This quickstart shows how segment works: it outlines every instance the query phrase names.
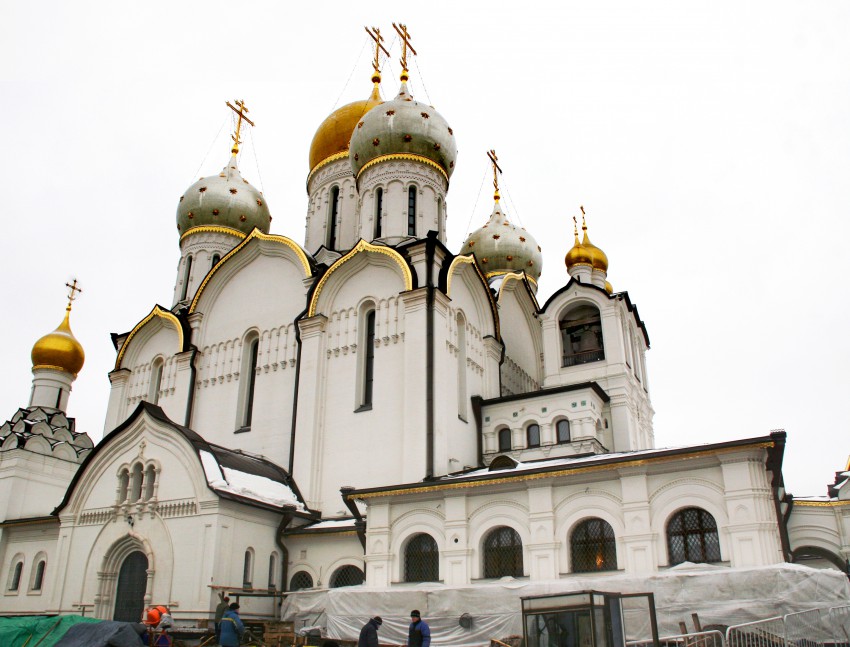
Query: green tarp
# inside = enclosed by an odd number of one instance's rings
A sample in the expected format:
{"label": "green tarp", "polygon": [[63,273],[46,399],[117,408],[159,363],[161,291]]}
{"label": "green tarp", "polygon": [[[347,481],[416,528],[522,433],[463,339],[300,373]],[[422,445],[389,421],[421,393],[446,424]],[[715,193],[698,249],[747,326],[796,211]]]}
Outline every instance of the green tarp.
{"label": "green tarp", "polygon": [[0,617],[0,644],[4,647],[44,647],[53,647],[64,635],[70,627],[80,623],[96,623],[100,620],[74,615],[64,615],[62,616],[40,616]]}

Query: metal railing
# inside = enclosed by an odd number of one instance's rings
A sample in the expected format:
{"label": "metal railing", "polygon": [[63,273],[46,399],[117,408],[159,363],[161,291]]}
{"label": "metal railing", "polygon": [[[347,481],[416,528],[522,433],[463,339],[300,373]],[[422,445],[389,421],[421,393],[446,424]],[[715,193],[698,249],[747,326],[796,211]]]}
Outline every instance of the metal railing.
{"label": "metal railing", "polygon": [[850,647],[850,605],[840,607],[824,608],[792,613],[763,620],[728,627],[726,633],[726,647]]}
{"label": "metal railing", "polygon": [[[661,647],[726,647],[722,632],[714,630],[669,636],[659,638],[658,643]],[[630,641],[626,643],[627,647],[655,647],[654,641],[651,639],[640,641]]]}
{"label": "metal railing", "polygon": [[577,353],[565,354],[562,357],[562,367],[567,367],[603,360],[605,359],[603,348],[594,350],[586,351]]}

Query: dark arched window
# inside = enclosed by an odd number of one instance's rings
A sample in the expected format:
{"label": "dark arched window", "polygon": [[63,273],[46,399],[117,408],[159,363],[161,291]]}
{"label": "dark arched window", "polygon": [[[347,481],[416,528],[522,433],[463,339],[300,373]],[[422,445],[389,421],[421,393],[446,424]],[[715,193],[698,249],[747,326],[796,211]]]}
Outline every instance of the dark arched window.
{"label": "dark arched window", "polygon": [[215,253],[212,255],[211,264],[211,269],[216,265],[217,265],[221,258],[219,253]]}
{"label": "dark arched window", "polygon": [[188,290],[191,272],[193,259],[190,254],[186,259],[184,275],[184,279],[183,286],[181,292],[181,301],[186,299],[188,292]]}
{"label": "dark arched window", "polygon": [[253,572],[253,552],[250,548],[245,551],[243,566],[243,588],[249,589],[252,588]]}
{"label": "dark arched window", "polygon": [[336,249],[336,232],[338,212],[339,196],[340,191],[338,186],[332,188],[330,195],[329,217],[328,228],[328,249]]}
{"label": "dark arched window", "polygon": [[540,447],[540,426],[536,424],[532,424],[527,427],[526,433],[527,437],[527,447],[529,448]]}
{"label": "dark arched window", "polygon": [[568,420],[564,419],[558,421],[556,425],[557,443],[567,443],[571,442],[570,428],[570,424]]}
{"label": "dark arched window", "polygon": [[144,500],[147,501],[153,498],[154,494],[156,478],[156,471],[154,465],[148,465],[145,471],[145,476],[144,481],[145,485]]}
{"label": "dark arched window", "polygon": [[364,573],[358,567],[351,565],[347,565],[339,568],[332,574],[330,582],[330,588],[338,588],[350,586],[354,586],[362,584],[364,580]]}
{"label": "dark arched window", "polygon": [[412,236],[416,236],[416,188],[411,186],[408,191],[408,235]]}
{"label": "dark arched window", "polygon": [[365,325],[364,344],[365,352],[363,364],[363,378],[362,395],[360,407],[371,407],[373,399],[374,363],[376,311],[371,309],[366,315],[365,320]]}
{"label": "dark arched window", "polygon": [[136,463],[133,467],[132,472],[131,489],[129,502],[133,503],[139,501],[142,495],[143,467],[141,463]]}
{"label": "dark arched window", "polygon": [[295,573],[291,579],[289,589],[291,591],[295,591],[305,589],[313,588],[313,580],[311,575],[305,571],[300,571]]}
{"label": "dark arched window", "polygon": [[34,579],[33,581],[32,590],[36,591],[40,591],[42,589],[46,565],[46,561],[42,559],[37,564]]}
{"label": "dark arched window", "polygon": [[269,559],[268,584],[269,591],[276,589],[277,573],[277,557],[276,553],[271,553]]}
{"label": "dark arched window", "polygon": [[610,524],[600,518],[591,518],[579,523],[574,530],[570,539],[572,571],[576,573],[587,572],[617,570],[616,543],[614,532]]}
{"label": "dark arched window", "polygon": [[376,200],[375,223],[375,238],[381,237],[382,233],[382,219],[383,197],[383,189],[379,187],[376,191]]}
{"label": "dark arched window", "polygon": [[429,534],[421,533],[412,538],[407,545],[404,555],[404,582],[433,582],[439,580],[439,554],[436,542]]}
{"label": "dark arched window", "polygon": [[483,543],[484,578],[495,578],[507,576],[523,577],[523,559],[521,538],[515,530],[506,526],[501,526],[489,532]]}
{"label": "dark arched window", "polygon": [[23,561],[18,561],[14,567],[13,575],[10,582],[9,589],[11,591],[16,591],[19,589],[23,566]]}
{"label": "dark arched window", "polygon": [[259,342],[258,338],[254,338],[248,345],[243,358],[243,376],[245,380],[241,396],[242,396],[240,423],[239,427],[245,429],[250,428],[252,421],[258,356]]}
{"label": "dark arched window", "polygon": [[158,404],[160,393],[161,385],[164,363],[162,358],[156,358],[152,364],[150,386],[148,400],[151,404]]}
{"label": "dark arched window", "polygon": [[498,433],[498,445],[499,451],[509,451],[512,449],[511,442],[511,430],[507,428],[502,428]]}
{"label": "dark arched window", "polygon": [[718,530],[716,522],[712,515],[701,508],[692,507],[681,510],[672,516],[667,526],[667,538],[669,554],[669,562],[671,566],[687,561],[696,563],[715,562],[721,561]]}
{"label": "dark arched window", "polygon": [[583,305],[575,308],[566,313],[560,320],[560,325],[562,344],[562,366],[567,367],[606,359],[605,358],[601,322],[599,310],[595,306]]}

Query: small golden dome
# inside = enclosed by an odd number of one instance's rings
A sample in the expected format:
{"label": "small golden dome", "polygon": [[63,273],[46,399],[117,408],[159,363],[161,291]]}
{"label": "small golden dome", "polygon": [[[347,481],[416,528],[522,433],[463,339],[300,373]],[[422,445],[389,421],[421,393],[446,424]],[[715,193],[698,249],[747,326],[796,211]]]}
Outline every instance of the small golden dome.
{"label": "small golden dome", "polygon": [[613,288],[612,284],[608,281],[606,279],[604,286],[605,291],[609,294],[613,294]]}
{"label": "small golden dome", "polygon": [[61,324],[52,332],[40,338],[33,346],[31,353],[33,369],[48,368],[61,370],[76,376],[83,366],[85,359],[85,354],[82,346],[74,336],[70,328],[69,319],[71,309],[69,305],[66,309],[66,314]]}
{"label": "small golden dome", "polygon": [[309,163],[311,172],[321,163],[332,156],[342,153],[347,153],[352,134],[363,116],[373,108],[383,102],[380,96],[379,89],[380,76],[376,74],[373,78],[374,87],[371,96],[367,99],[353,102],[339,108],[330,114],[321,124],[314,135],[309,152]]}
{"label": "small golden dome", "polygon": [[607,273],[608,265],[608,259],[604,251],[592,244],[589,240],[587,233],[587,226],[583,219],[583,236],[582,245],[590,256],[593,268]]}
{"label": "small golden dome", "polygon": [[575,241],[574,245],[567,253],[565,257],[565,263],[568,270],[577,265],[585,265],[592,266],[593,260],[589,252],[583,246],[578,237],[577,228],[577,224],[574,227],[574,235]]}

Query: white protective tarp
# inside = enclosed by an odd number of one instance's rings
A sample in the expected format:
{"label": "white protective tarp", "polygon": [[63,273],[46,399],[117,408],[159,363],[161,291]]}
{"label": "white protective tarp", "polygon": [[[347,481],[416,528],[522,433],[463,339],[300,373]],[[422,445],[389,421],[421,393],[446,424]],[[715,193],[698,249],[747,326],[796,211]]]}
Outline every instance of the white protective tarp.
{"label": "white protective tarp", "polygon": [[[522,634],[520,597],[591,590],[627,593],[654,592],[660,636],[678,634],[680,620],[691,626],[691,613],[698,613],[702,625],[732,625],[814,608],[850,605],[850,586],[845,575],[835,570],[820,570],[793,564],[747,569],[732,569],[720,566],[684,564],[659,573],[643,576],[612,574],[569,576],[558,580],[538,582],[509,579],[456,588],[435,584],[401,584],[387,589],[362,586],[323,590],[295,592],[287,596],[282,608],[283,619],[295,622],[295,628],[308,625],[322,625],[326,637],[356,640],[363,623],[376,614],[384,619],[378,635],[381,643],[406,644],[410,610],[418,609],[431,628],[433,646],[469,647],[487,644],[490,639]],[[645,613],[629,613],[626,618],[628,639],[639,639],[646,636],[649,624]],[[468,630],[460,627],[459,620],[463,613],[472,615],[472,625]]]}

